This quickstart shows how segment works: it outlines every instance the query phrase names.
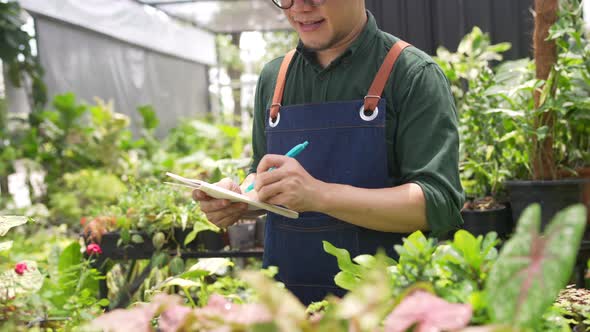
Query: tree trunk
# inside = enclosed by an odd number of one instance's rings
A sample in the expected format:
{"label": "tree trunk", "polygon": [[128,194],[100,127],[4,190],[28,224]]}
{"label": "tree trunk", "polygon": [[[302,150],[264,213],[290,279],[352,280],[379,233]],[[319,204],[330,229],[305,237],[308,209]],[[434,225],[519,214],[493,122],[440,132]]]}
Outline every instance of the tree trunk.
{"label": "tree trunk", "polygon": [[[234,67],[230,66],[228,69],[228,74],[230,78],[230,82],[234,101],[234,122],[236,126],[240,126],[241,122],[242,113],[241,100],[241,79],[242,71],[240,65]],[[239,45],[241,34],[241,32],[235,32],[231,34],[232,39],[232,43],[239,51]]]}
{"label": "tree trunk", "polygon": [[[547,80],[553,66],[556,62],[557,58],[557,50],[554,41],[546,41],[551,26],[556,22],[559,0],[535,0],[535,18],[534,43],[534,52],[536,67],[536,76],[538,79]],[[533,177],[535,180],[555,178],[556,172],[556,168],[554,163],[553,146],[553,128],[555,121],[555,115],[553,111],[549,111],[544,113],[535,119],[535,128],[539,128],[545,126],[549,128],[548,134],[543,141],[539,141],[536,136],[533,137],[534,145],[531,158],[533,165]],[[535,91],[535,107],[540,107],[540,91]]]}

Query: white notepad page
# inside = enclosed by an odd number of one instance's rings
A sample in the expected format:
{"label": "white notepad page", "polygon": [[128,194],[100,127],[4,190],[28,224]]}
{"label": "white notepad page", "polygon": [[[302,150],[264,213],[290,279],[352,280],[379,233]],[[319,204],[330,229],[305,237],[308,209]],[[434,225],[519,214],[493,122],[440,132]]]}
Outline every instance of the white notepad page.
{"label": "white notepad page", "polygon": [[251,199],[250,197],[225,189],[201,180],[193,179],[189,179],[173,173],[167,172],[166,175],[180,182],[184,185],[191,188],[200,190],[212,197],[218,199],[226,199],[232,202],[237,202],[248,203],[250,210],[261,209],[278,214],[291,219],[296,219],[300,216],[297,212],[275,205],[266,203]]}

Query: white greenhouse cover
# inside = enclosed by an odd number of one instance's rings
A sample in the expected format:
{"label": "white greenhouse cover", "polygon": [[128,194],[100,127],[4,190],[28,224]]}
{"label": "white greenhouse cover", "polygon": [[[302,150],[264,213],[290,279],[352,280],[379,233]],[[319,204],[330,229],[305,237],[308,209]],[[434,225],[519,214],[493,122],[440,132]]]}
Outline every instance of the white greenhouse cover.
{"label": "white greenhouse cover", "polygon": [[214,34],[198,28],[180,24],[165,14],[149,6],[130,0],[18,0],[21,6],[28,11],[95,31],[126,42],[187,60],[209,65],[214,65],[216,61]]}

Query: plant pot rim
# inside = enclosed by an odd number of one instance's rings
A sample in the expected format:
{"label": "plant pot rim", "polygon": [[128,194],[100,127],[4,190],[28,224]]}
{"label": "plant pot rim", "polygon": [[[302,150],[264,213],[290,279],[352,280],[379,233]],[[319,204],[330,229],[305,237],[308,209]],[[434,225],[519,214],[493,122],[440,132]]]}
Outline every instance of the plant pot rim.
{"label": "plant pot rim", "polygon": [[508,186],[516,187],[525,186],[532,186],[530,185],[539,186],[551,186],[567,184],[579,184],[590,183],[590,178],[567,178],[569,179],[546,180],[508,180],[504,182]]}
{"label": "plant pot rim", "polygon": [[506,205],[502,203],[497,203],[503,206],[494,208],[481,210],[466,209],[462,209],[461,212],[462,213],[478,213],[495,212],[507,209],[507,207]]}

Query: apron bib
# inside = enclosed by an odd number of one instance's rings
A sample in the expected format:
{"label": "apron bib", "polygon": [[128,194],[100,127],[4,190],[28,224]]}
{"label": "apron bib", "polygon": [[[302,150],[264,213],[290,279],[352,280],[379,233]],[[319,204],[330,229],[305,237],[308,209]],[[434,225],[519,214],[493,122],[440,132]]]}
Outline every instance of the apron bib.
{"label": "apron bib", "polygon": [[[386,103],[380,96],[398,57],[409,44],[398,40],[388,54],[364,100],[285,106],[281,106],[281,102],[288,68],[295,51],[286,55],[281,66],[271,108],[266,114],[267,153],[283,155],[292,147],[304,141],[309,141],[309,147],[296,158],[310,175],[322,181],[372,189],[388,187],[390,182],[387,167],[387,147],[385,133]],[[324,214],[312,212],[301,213],[296,221],[269,212],[266,222],[263,267],[278,266],[277,278],[306,305],[312,302],[321,301],[328,294],[343,296],[345,291],[335,285],[333,278],[339,271],[336,258],[323,250],[323,241],[327,241],[339,248],[347,249],[353,257],[363,254],[375,254],[378,248],[383,248],[389,256],[394,257],[393,245],[400,244],[407,234],[391,233],[375,231],[344,222]]]}

